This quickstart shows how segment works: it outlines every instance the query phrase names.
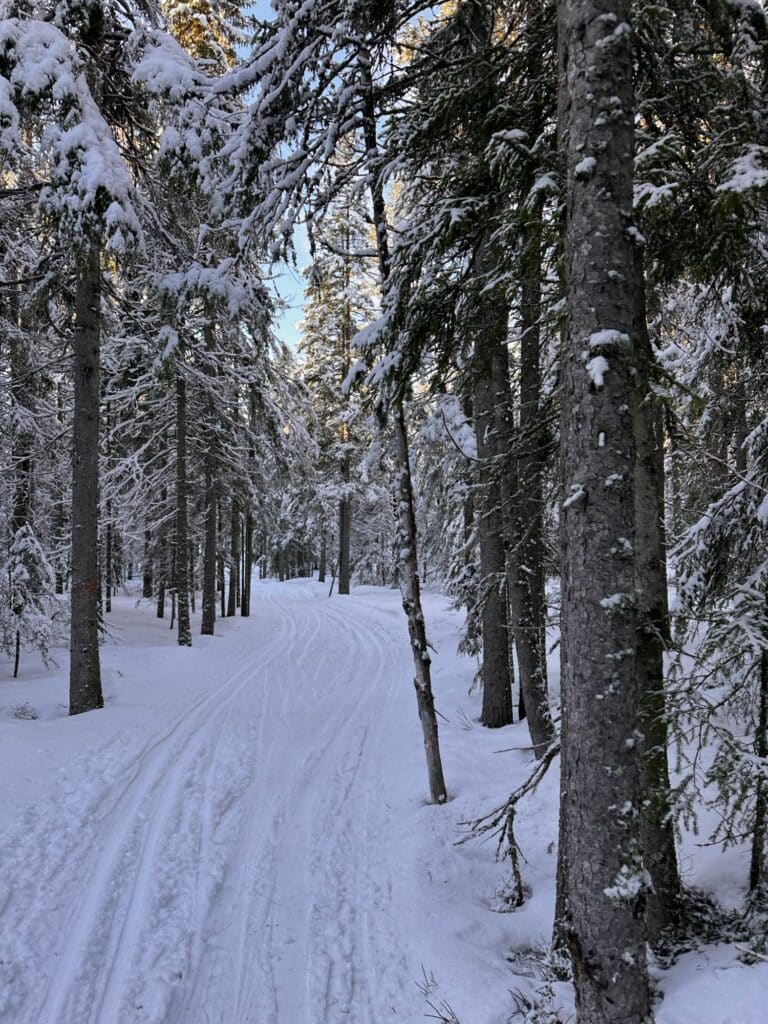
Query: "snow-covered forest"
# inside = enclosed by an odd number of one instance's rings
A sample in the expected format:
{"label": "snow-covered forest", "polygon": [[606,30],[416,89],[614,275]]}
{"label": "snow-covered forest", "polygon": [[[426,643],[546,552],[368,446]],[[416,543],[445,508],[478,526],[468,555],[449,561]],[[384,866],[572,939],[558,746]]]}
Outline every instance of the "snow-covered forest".
{"label": "snow-covered forest", "polygon": [[768,1018],[768,338],[768,12],[752,0],[0,0],[0,1024],[653,1024],[764,1024]]}

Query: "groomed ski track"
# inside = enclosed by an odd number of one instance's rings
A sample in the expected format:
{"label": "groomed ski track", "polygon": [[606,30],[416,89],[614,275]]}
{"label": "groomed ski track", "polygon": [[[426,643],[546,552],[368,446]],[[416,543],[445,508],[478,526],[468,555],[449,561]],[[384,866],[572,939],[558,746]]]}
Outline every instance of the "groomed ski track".
{"label": "groomed ski track", "polygon": [[[404,620],[378,614],[351,598],[327,600],[327,589],[310,580],[254,584],[251,619],[239,620],[237,637],[216,660],[216,637],[202,644],[214,671],[177,714],[159,714],[151,730],[126,727],[78,758],[5,836],[1,852],[0,1020],[5,1024],[369,1024],[423,1019],[414,963],[404,955],[390,889],[399,865],[386,862],[389,837],[399,826],[386,799],[388,773],[402,743],[402,716],[416,717]],[[423,797],[422,778],[412,781],[416,796]],[[182,653],[193,670],[194,651]]]}

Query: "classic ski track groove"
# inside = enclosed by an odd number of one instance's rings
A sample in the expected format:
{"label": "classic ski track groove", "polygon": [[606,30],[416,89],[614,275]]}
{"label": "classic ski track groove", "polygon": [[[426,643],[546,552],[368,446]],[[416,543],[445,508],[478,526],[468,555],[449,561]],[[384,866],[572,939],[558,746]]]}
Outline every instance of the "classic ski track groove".
{"label": "classic ski track groove", "polygon": [[[58,873],[71,857],[88,866],[85,891],[69,883],[63,898],[67,916],[46,973],[41,964],[40,990],[26,997],[23,1015],[0,1019],[15,1024],[346,1024],[373,1024],[392,1015],[393,1004],[413,1005],[413,975],[390,955],[400,945],[384,909],[393,868],[384,864],[380,853],[391,825],[381,801],[380,771],[386,763],[386,727],[409,671],[405,624],[383,628],[372,611],[351,602],[328,601],[315,584],[295,582],[285,587],[255,586],[252,619],[262,610],[265,627],[235,638],[243,653],[228,677],[152,738],[91,805],[99,826],[74,822],[68,845],[37,885],[55,887]],[[174,949],[152,944],[154,933],[170,926]],[[177,861],[190,869],[180,878],[173,872]]]}
{"label": "classic ski track groove", "polygon": [[[55,1007],[66,1009],[68,993],[78,986],[78,965],[82,964],[95,931],[106,915],[110,893],[107,886],[118,874],[127,849],[136,848],[131,839],[137,834],[138,846],[137,869],[126,891],[120,894],[120,927],[116,940],[110,935],[114,951],[107,961],[113,964],[117,962],[126,926],[135,931],[132,908],[136,891],[146,871],[147,844],[155,845],[158,840],[157,832],[174,806],[172,799],[190,762],[210,736],[213,724],[227,709],[250,680],[251,663],[247,661],[237,672],[178,719],[171,730],[158,742],[147,749],[152,753],[150,773],[145,752],[139,760],[142,765],[110,817],[127,816],[118,828],[117,837],[101,854],[95,873],[91,875],[86,902],[76,910],[77,921],[72,935],[67,941],[67,957],[61,962],[38,1015],[39,1021],[57,1021]],[[105,987],[96,999],[96,1016],[90,1015],[87,1019],[99,1022],[120,1018],[108,1016],[104,1005],[109,991],[115,989],[117,984],[111,971],[106,979],[100,979]],[[158,795],[148,815],[142,815],[141,807],[152,795]],[[128,793],[132,796],[127,811],[122,807]],[[169,748],[168,743],[180,733],[180,741]],[[216,719],[208,716],[210,707],[216,707]],[[124,974],[127,965],[123,962],[119,969],[119,977]],[[196,735],[200,723],[204,726],[201,736]]]}

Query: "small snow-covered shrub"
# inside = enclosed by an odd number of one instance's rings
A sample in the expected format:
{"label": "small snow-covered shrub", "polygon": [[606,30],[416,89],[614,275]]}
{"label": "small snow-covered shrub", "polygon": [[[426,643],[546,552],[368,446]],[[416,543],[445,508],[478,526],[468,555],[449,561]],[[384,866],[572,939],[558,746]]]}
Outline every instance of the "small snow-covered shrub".
{"label": "small snow-covered shrub", "polygon": [[38,717],[38,710],[26,701],[12,707],[11,712],[14,718],[21,720],[36,720]]}
{"label": "small snow-covered shrub", "polygon": [[50,650],[64,635],[64,610],[55,595],[54,572],[31,527],[25,524],[15,534],[0,585],[0,642],[8,654],[12,655],[18,639],[21,646],[38,650],[47,666],[51,661]]}

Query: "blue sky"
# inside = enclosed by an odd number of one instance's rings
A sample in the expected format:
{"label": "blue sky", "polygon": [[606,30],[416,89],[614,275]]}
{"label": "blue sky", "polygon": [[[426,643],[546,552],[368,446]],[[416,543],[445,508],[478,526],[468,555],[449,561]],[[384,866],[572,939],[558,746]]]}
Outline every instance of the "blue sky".
{"label": "blue sky", "polygon": [[295,348],[299,338],[299,332],[296,325],[302,319],[303,311],[302,307],[304,283],[300,271],[308,265],[310,261],[305,229],[300,226],[294,237],[297,267],[278,264],[271,269],[267,268],[274,289],[278,295],[286,304],[286,308],[278,317],[276,323],[276,334],[291,347]]}
{"label": "blue sky", "polygon": [[[300,336],[296,326],[303,316],[302,306],[304,284],[300,273],[310,262],[306,231],[301,227],[296,233],[294,240],[296,251],[296,268],[282,264],[273,268],[271,275],[274,279],[274,287],[280,297],[286,304],[286,309],[277,320],[276,329],[278,336],[294,349]],[[273,16],[270,0],[259,0],[251,7],[258,17],[267,19]]]}

